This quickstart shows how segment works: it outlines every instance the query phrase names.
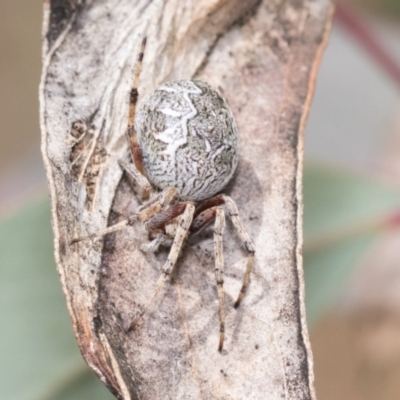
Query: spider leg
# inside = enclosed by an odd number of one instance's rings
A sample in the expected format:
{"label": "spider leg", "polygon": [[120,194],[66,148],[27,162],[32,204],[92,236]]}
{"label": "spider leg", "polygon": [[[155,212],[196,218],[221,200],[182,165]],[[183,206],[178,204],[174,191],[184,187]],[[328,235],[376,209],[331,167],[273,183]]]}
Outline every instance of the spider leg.
{"label": "spider leg", "polygon": [[195,216],[195,217],[190,228],[191,235],[192,234],[196,234],[209,224],[215,219],[216,215],[216,207],[212,207],[198,214],[196,209]]}
{"label": "spider leg", "polygon": [[161,233],[159,233],[154,240],[151,241],[147,243],[141,244],[140,249],[144,252],[149,253],[153,253],[157,252],[160,246],[170,247],[173,243],[173,239],[169,236],[165,234]]}
{"label": "spider leg", "polygon": [[119,163],[120,167],[126,172],[131,179],[133,186],[134,191],[141,201],[148,200],[152,192],[152,187],[149,182],[147,178],[137,169],[135,165],[130,162],[120,160]]}
{"label": "spider leg", "polygon": [[[145,223],[145,228],[150,232],[156,232],[160,230],[165,229],[166,231],[166,224],[183,213],[184,213],[187,203],[178,203],[166,208],[165,208],[155,215]],[[145,252],[156,252],[160,245],[171,247],[173,243],[173,239],[170,235],[162,233],[157,233],[156,238],[152,241],[141,246],[141,250]]]}
{"label": "spider leg", "polygon": [[[179,203],[184,206],[184,211],[180,216],[177,230],[167,259],[162,269],[162,274],[158,281],[152,296],[144,308],[144,311],[140,314],[142,315],[149,311],[162,287],[172,272],[177,260],[185,240],[188,234],[192,222],[195,209],[194,205],[191,202]],[[134,328],[137,320],[135,318],[128,328],[128,332]]]}
{"label": "spider leg", "polygon": [[242,300],[250,282],[250,277],[254,261],[255,250],[252,241],[244,228],[239,216],[238,210],[233,200],[228,196],[222,194],[205,201],[197,207],[195,214],[195,218],[191,228],[191,231],[195,233],[201,229],[212,220],[211,212],[212,208],[220,205],[225,204],[228,210],[229,215],[235,227],[239,237],[243,242],[248,255],[246,269],[241,289],[237,299],[234,305],[235,308],[238,308]]}
{"label": "spider leg", "polygon": [[[219,340],[218,351],[221,352],[224,344],[225,336],[225,297],[223,285],[224,285],[224,257],[222,236],[225,229],[225,214],[223,209],[218,206],[212,207],[205,210],[200,206],[204,211],[197,215],[193,221],[190,230],[193,233],[197,233],[214,220],[215,220],[214,227],[214,242],[215,264],[215,279],[217,283],[218,298],[219,304]],[[218,203],[219,199],[215,202]],[[213,203],[212,201],[209,205]]]}
{"label": "spider leg", "polygon": [[[219,305],[220,333],[220,337],[218,349],[221,353],[223,347],[225,332],[225,299],[223,287],[224,280],[223,279],[224,268],[223,245],[223,234],[225,227],[225,214],[223,210],[219,205],[211,208],[206,209],[196,216],[192,223],[191,228],[190,226],[191,233],[197,233],[215,219],[214,230],[214,241],[215,263],[215,275],[217,286]],[[218,203],[219,199],[215,202]],[[214,203],[212,202],[208,204]]]}
{"label": "spider leg", "polygon": [[130,96],[129,118],[128,121],[128,135],[130,140],[131,148],[131,152],[134,163],[138,171],[145,176],[141,151],[138,143],[137,136],[134,126],[135,117],[137,100],[139,95],[138,90],[139,79],[141,70],[142,62],[146,45],[146,38],[144,38],[142,42],[141,49],[137,59]]}
{"label": "spider leg", "polygon": [[165,208],[146,222],[145,225],[148,230],[151,231],[162,229],[165,227],[165,224],[182,214],[183,214],[187,206],[187,202],[183,203],[177,203],[167,208]]}
{"label": "spider leg", "polygon": [[254,261],[255,250],[252,242],[249,236],[245,230],[239,216],[238,210],[236,205],[232,199],[226,195],[222,195],[225,204],[226,204],[230,218],[231,218],[239,236],[243,242],[245,247],[248,254],[247,264],[242,286],[240,292],[236,301],[234,305],[235,308],[238,308],[243,298],[247,288],[250,282],[250,276],[252,269]]}
{"label": "spider leg", "polygon": [[147,203],[142,206],[137,213],[133,214],[128,218],[116,224],[98,232],[85,236],[75,238],[70,242],[73,244],[85,240],[103,236],[110,233],[118,231],[134,224],[135,222],[140,221],[144,222],[148,220],[157,213],[170,203],[175,197],[176,193],[176,189],[172,187],[168,187],[158,194],[151,200]]}
{"label": "spider leg", "polygon": [[223,245],[223,234],[225,227],[225,216],[224,212],[221,207],[216,207],[214,234],[215,267],[215,275],[217,286],[219,305],[220,333],[220,337],[218,349],[221,353],[223,347],[225,332],[225,314],[224,297],[223,282],[224,284],[223,276],[224,268]]}
{"label": "spider leg", "polygon": [[175,265],[179,255],[184,242],[188,234],[190,226],[192,222],[195,208],[192,203],[188,202],[183,213],[180,218],[178,226],[172,246],[170,252],[166,261],[162,269],[162,275],[159,279],[156,288],[152,297],[153,300],[171,273]]}

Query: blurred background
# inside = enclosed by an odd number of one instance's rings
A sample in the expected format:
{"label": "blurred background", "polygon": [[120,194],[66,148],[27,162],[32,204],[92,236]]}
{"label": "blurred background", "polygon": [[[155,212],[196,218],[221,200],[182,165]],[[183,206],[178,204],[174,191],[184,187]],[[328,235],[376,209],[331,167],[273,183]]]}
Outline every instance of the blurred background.
{"label": "blurred background", "polygon": [[[340,4],[335,20],[331,38],[323,58],[306,133],[306,162],[304,178],[305,219],[304,224],[305,245],[304,254],[308,318],[314,357],[317,395],[319,399],[389,400],[400,399],[400,91],[400,0],[349,0]],[[0,398],[9,400],[108,399],[113,398],[85,366],[76,346],[54,263],[47,184],[40,154],[38,87],[40,76],[42,0],[2,0],[0,4],[0,122],[0,275],[0,355]]]}

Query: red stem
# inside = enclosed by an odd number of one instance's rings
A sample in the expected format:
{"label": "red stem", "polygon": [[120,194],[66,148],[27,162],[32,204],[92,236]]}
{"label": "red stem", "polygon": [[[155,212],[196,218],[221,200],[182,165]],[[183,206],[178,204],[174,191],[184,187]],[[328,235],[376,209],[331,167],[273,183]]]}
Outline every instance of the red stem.
{"label": "red stem", "polygon": [[386,222],[386,226],[387,226],[390,228],[399,228],[400,226],[400,211],[398,211],[388,216],[385,222]]}
{"label": "red stem", "polygon": [[337,21],[354,37],[365,50],[386,72],[400,87],[400,66],[397,62],[384,47],[381,42],[370,27],[359,17],[345,6],[339,3],[336,6],[335,16]]}

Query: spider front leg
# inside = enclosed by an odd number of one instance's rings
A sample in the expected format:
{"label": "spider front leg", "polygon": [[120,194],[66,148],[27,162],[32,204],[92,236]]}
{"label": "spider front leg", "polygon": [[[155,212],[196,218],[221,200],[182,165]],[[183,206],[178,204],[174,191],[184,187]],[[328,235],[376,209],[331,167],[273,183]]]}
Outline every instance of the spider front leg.
{"label": "spider front leg", "polygon": [[225,227],[225,217],[224,212],[221,207],[216,207],[215,212],[214,240],[215,264],[215,275],[217,287],[219,303],[220,334],[220,337],[218,350],[221,352],[223,347],[225,332],[225,306],[223,284],[224,283],[223,276],[224,268],[223,245],[223,234]]}
{"label": "spider front leg", "polygon": [[234,305],[235,308],[238,308],[243,298],[248,286],[250,282],[250,276],[252,269],[254,261],[255,251],[253,244],[242,223],[240,219],[237,207],[233,200],[229,197],[225,195],[222,195],[225,204],[226,204],[230,218],[231,218],[234,225],[240,238],[243,242],[248,255],[246,269],[241,289],[237,299]]}
{"label": "spider front leg", "polygon": [[170,274],[171,274],[180,253],[181,249],[188,234],[193,218],[195,207],[193,203],[187,202],[185,205],[185,210],[180,217],[178,226],[172,246],[169,254],[167,260],[162,269],[162,275],[159,279],[156,290],[154,296],[157,292],[162,286]]}
{"label": "spider front leg", "polygon": [[194,220],[190,229],[193,234],[198,232],[213,221],[214,221],[214,234],[215,274],[219,304],[220,336],[218,351],[222,351],[225,335],[225,297],[223,288],[224,278],[223,280],[224,270],[223,241],[223,235],[225,228],[225,214],[222,208],[218,206],[206,209],[204,209],[203,205],[210,206],[214,203],[220,203],[218,198],[211,199],[216,201],[207,201],[198,207],[196,211],[197,216]]}
{"label": "spider front leg", "polygon": [[[172,272],[189,231],[191,224],[192,224],[195,208],[194,204],[190,202],[178,203],[172,206],[155,216],[146,224],[147,229],[155,229],[161,226],[179,216],[178,227],[167,259],[162,269],[162,274],[158,281],[152,296],[145,306],[141,315],[149,312],[158,294]],[[136,318],[129,326],[128,331],[131,331],[135,327],[137,320]]]}
{"label": "spider front leg", "polygon": [[200,230],[209,223],[211,222],[214,217],[211,212],[212,208],[218,206],[225,204],[228,210],[229,215],[240,238],[243,242],[248,255],[246,269],[242,286],[237,299],[234,305],[235,308],[238,308],[242,300],[250,282],[250,277],[254,261],[255,250],[253,244],[240,219],[237,207],[233,200],[228,196],[223,194],[204,201],[196,210],[195,217],[191,230],[194,233]]}
{"label": "spider front leg", "polygon": [[[175,235],[168,232],[168,224],[170,221],[184,213],[186,207],[186,203],[177,203],[164,209],[149,220],[145,224],[146,229],[152,234],[156,233],[155,238],[151,241],[142,245],[141,250],[145,252],[156,252],[161,245],[167,247],[171,247],[173,243],[173,236]],[[165,233],[162,232],[165,230]]]}

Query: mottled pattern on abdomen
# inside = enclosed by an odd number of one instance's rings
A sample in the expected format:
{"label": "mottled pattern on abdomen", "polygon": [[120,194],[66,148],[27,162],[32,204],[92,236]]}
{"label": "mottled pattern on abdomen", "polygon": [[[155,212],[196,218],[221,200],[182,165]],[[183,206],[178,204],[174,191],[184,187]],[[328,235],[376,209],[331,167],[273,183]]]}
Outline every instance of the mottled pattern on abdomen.
{"label": "mottled pattern on abdomen", "polygon": [[168,82],[159,86],[141,101],[136,118],[135,124],[139,145],[142,152],[144,168],[148,178],[152,184],[161,189],[170,186],[176,187],[179,198],[195,201],[205,199],[214,195],[223,189],[231,178],[236,168],[238,160],[238,137],[237,128],[232,114],[225,100],[209,85],[204,82],[195,80]]}

